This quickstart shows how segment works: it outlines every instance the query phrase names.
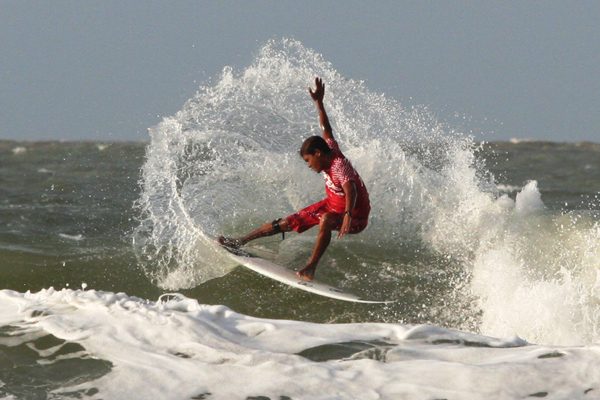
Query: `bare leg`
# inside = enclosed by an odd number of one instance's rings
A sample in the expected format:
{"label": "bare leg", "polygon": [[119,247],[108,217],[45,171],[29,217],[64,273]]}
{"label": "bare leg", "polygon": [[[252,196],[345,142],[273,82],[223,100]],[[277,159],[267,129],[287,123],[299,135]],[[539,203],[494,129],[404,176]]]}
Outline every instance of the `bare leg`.
{"label": "bare leg", "polygon": [[242,237],[238,238],[228,238],[221,235],[218,239],[219,243],[225,246],[236,248],[240,247],[255,239],[276,234],[280,232],[287,232],[291,230],[286,220],[282,219],[279,223],[280,231],[275,230],[272,223],[266,223]]}
{"label": "bare leg", "polygon": [[297,272],[297,276],[307,281],[313,280],[316,268],[319,261],[330,243],[331,239],[332,231],[339,221],[339,216],[334,214],[326,213],[322,216],[319,228],[319,232],[312,254],[304,268]]}

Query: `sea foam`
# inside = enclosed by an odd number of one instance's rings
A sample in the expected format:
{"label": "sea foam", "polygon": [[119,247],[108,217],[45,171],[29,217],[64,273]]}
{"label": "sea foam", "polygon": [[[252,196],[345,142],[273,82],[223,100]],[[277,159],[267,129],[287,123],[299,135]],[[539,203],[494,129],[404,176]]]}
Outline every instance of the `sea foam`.
{"label": "sea foam", "polygon": [[[0,291],[0,324],[10,327],[0,338],[0,349],[26,344],[36,353],[43,367],[71,357],[103,360],[102,376],[90,377],[52,391],[51,396],[79,396],[116,399],[147,398],[187,399],[192,398],[223,399],[256,397],[306,399],[422,399],[459,397],[463,399],[548,397],[553,398],[591,398],[600,391],[600,371],[592,366],[600,362],[598,348],[552,347],[531,345],[518,338],[498,339],[425,325],[375,324],[324,324],[254,318],[236,313],[226,307],[203,305],[181,295],[164,296],[160,301],[154,302],[108,292],[46,289],[36,293],[21,293],[5,290]],[[48,350],[36,347],[36,340],[47,335],[66,341],[77,348],[68,352],[62,344]]]}

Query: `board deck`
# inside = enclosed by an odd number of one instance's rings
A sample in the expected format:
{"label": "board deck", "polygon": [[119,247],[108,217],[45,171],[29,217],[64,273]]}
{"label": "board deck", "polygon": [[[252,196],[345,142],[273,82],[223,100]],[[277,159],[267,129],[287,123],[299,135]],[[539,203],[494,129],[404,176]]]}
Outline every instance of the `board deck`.
{"label": "board deck", "polygon": [[316,281],[305,281],[296,276],[295,272],[268,260],[253,255],[241,249],[234,249],[218,245],[225,250],[233,260],[237,262],[241,265],[254,271],[262,275],[283,283],[295,288],[334,299],[352,302],[377,304],[378,303],[392,303],[395,301],[380,301],[363,299],[353,294],[345,292],[338,288]]}

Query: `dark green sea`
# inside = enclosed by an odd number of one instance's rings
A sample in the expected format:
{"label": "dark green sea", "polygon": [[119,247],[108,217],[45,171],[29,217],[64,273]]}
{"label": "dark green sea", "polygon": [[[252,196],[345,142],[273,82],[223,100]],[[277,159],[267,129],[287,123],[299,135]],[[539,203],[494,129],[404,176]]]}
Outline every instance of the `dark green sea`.
{"label": "dark green sea", "polygon": [[[84,282],[88,288],[113,292],[121,292],[154,300],[166,290],[153,283],[139,263],[131,238],[140,221],[140,209],[135,205],[140,196],[141,169],[144,163],[147,143],[67,142],[23,142],[1,141],[0,146],[0,280],[2,288],[25,292],[51,287],[78,289]],[[595,219],[600,208],[598,198],[600,190],[600,144],[588,143],[575,144],[530,142],[519,143],[497,142],[483,145],[477,156],[486,162],[499,184],[500,190],[512,198],[530,180],[537,179],[540,194],[549,214],[584,213]],[[257,316],[327,321],[335,317],[341,321],[369,320],[372,316],[367,307],[333,302],[289,289],[241,268],[236,268],[229,275],[179,291],[203,303],[227,305],[240,312]],[[435,303],[437,294],[445,289],[437,287],[436,276],[445,272],[434,269],[422,270],[415,266],[413,271],[404,271],[398,280],[389,284],[408,286],[403,290],[425,291],[418,295],[413,293],[415,303],[405,304],[408,309],[421,302]],[[404,258],[417,257],[418,248],[407,248],[414,254],[373,246],[360,258],[385,263],[390,256]],[[447,325],[445,319],[437,320],[426,312],[405,310],[402,319],[414,323],[430,322]],[[314,310],[314,301],[328,305],[324,310]],[[429,254],[428,262],[436,262],[436,255]],[[305,252],[310,250],[308,243]]]}
{"label": "dark green sea", "polygon": [[[475,152],[499,185],[496,197],[506,196],[513,200],[535,178],[545,208],[517,222],[522,236],[516,247],[536,271],[521,271],[514,284],[517,290],[533,291],[533,296],[501,292],[502,304],[477,301],[482,292],[468,288],[481,266],[471,267],[417,241],[396,245],[370,237],[375,243],[355,242],[342,247],[334,243],[322,264],[321,278],[363,295],[391,298],[399,302],[390,306],[364,306],[327,299],[286,287],[238,266],[221,277],[179,288],[165,288],[148,271],[148,262],[132,242],[144,216],[139,202],[142,189],[142,171],[149,147],[148,143],[66,142],[25,142],[1,141],[0,148],[0,284],[5,295],[36,293],[20,313],[29,316],[0,327],[0,399],[141,398],[179,393],[172,398],[241,398],[303,398],[291,383],[273,388],[252,389],[231,378],[232,385],[215,389],[226,374],[192,350],[191,342],[213,343],[203,332],[198,338],[172,336],[170,327],[152,320],[136,322],[140,315],[158,314],[161,320],[186,317],[192,312],[196,324],[231,324],[218,321],[219,308],[202,317],[195,310],[199,304],[225,305],[243,316],[329,323],[376,322],[454,328],[477,333],[495,325],[486,320],[486,312],[511,318],[522,338],[559,344],[598,342],[598,320],[593,318],[599,311],[593,281],[600,249],[600,143],[491,143],[481,145]],[[388,333],[379,333],[384,340],[370,341],[337,334],[325,345],[311,344],[310,337],[324,335],[324,328],[289,328],[305,330],[305,350],[298,353],[309,363],[335,362],[346,358],[373,359],[382,365],[394,365],[395,344]],[[445,355],[442,343],[461,343],[482,348],[498,346],[507,350],[499,361],[508,366],[518,362],[521,342],[486,342],[485,337],[465,338],[435,330],[420,335]],[[523,324],[517,316],[529,307],[540,313],[556,311],[556,294],[565,303],[571,319],[541,317],[539,323]],[[557,392],[567,389],[569,395],[599,391],[598,381],[588,376],[584,381],[551,387],[538,383],[545,390]],[[594,362],[592,345],[576,357],[566,357],[562,369],[585,369]],[[127,363],[137,365],[127,375],[131,383],[120,387],[116,354],[127,354]],[[353,398],[364,389],[354,389],[339,376],[336,381],[346,387],[327,393],[323,398]],[[153,374],[143,366],[150,361],[137,353],[141,345],[153,360],[165,351],[175,354],[157,364]],[[530,362],[520,374],[544,383],[551,371],[532,373],[543,367]],[[298,256],[307,257],[313,236],[290,247]],[[95,332],[101,343],[89,344],[73,336],[79,330]],[[203,373],[208,367],[217,377],[188,381],[186,370]],[[152,374],[157,384],[145,385],[142,397],[135,377]],[[279,240],[264,240],[263,250],[285,252]],[[185,297],[166,297],[171,303],[145,304],[175,290]],[[538,248],[540,236],[565,245]],[[432,355],[416,356],[424,344],[411,345],[402,340],[401,348],[416,345],[413,356],[431,359]],[[410,398],[428,393],[428,388],[412,386]],[[549,361],[558,358],[565,350],[545,350]],[[489,281],[485,284],[507,292],[506,283]],[[41,323],[58,317],[60,329]],[[422,368],[444,371],[434,360]],[[510,267],[500,255],[494,268]],[[159,378],[168,367],[177,378]],[[517,305],[505,301],[504,296],[519,296]],[[494,365],[493,357],[482,353],[478,357]],[[562,268],[571,268],[562,278],[555,271]],[[261,367],[252,366],[247,373],[261,373]],[[496,386],[489,384],[489,395],[497,394]],[[127,326],[128,319],[145,332]],[[230,335],[223,332],[216,336],[222,341]],[[140,337],[130,345],[129,335]],[[348,327],[357,334],[368,331]],[[518,388],[509,398],[521,396]],[[181,364],[188,360],[199,360],[194,364]],[[151,331],[153,339],[141,337]],[[293,259],[282,257],[293,267]],[[569,307],[585,311],[579,315]],[[262,374],[274,374],[269,367]],[[94,323],[85,322],[92,314]],[[159,339],[156,332],[169,336]],[[269,323],[262,329],[274,329]]]}

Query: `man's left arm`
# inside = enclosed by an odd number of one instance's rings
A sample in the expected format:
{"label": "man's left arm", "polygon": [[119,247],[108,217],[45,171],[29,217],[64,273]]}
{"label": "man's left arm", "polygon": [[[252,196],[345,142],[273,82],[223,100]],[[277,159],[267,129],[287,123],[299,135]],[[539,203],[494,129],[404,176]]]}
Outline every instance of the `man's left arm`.
{"label": "man's left arm", "polygon": [[357,193],[355,182],[350,180],[345,183],[342,186],[345,195],[346,201],[345,211],[343,219],[342,225],[338,234],[338,238],[341,238],[350,231],[351,223],[352,218],[351,211],[355,208]]}

